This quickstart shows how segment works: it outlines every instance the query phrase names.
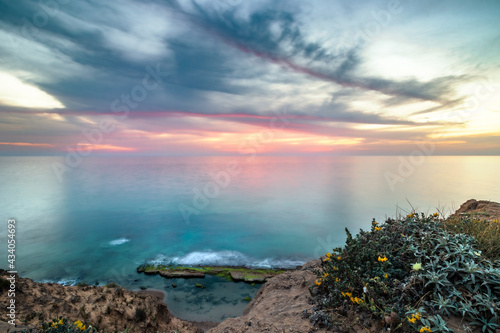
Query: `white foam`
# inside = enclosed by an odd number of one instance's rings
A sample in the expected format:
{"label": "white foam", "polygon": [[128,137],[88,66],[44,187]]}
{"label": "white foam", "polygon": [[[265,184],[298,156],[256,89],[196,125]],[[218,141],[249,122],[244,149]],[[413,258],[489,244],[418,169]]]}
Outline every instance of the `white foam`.
{"label": "white foam", "polygon": [[223,251],[215,251],[208,250],[204,251],[197,251],[191,252],[183,256],[171,257],[159,254],[155,259],[148,261],[152,264],[180,265],[191,266],[243,266],[253,268],[294,268],[305,263],[305,260],[289,259],[277,259],[271,258],[259,259],[248,256],[240,252],[227,250]]}
{"label": "white foam", "polygon": [[59,284],[65,286],[73,286],[77,284],[78,280],[76,279],[67,279],[55,280],[51,280],[43,279],[45,280],[40,280],[36,282],[45,283],[52,283]]}
{"label": "white foam", "polygon": [[109,242],[109,244],[113,246],[120,245],[126,243],[130,241],[130,239],[124,238],[118,238],[120,239],[116,239]]}

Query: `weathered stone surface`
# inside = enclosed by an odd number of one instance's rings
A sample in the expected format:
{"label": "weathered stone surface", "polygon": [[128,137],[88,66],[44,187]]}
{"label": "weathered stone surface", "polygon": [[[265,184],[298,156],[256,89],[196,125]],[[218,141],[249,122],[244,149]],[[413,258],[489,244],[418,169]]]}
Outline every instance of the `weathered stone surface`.
{"label": "weathered stone surface", "polygon": [[[316,267],[320,263],[319,259],[306,264],[299,270],[289,271],[271,278],[259,291],[254,299],[249,304],[241,317],[227,319],[208,332],[216,333],[269,332],[276,332],[299,333],[310,332],[313,328],[309,320],[303,317],[303,310],[309,310],[313,307],[308,287],[313,285],[316,275],[309,269]],[[315,332],[327,332],[324,330],[318,330]]]}
{"label": "weathered stone surface", "polygon": [[[102,332],[124,331],[133,327],[130,332],[150,333],[159,332],[170,332],[174,331],[194,333],[201,330],[191,323],[181,320],[172,316],[163,301],[164,295],[162,291],[147,291],[137,292],[129,291],[115,285],[111,287],[81,286],[65,286],[50,283],[44,284],[38,283],[26,278],[16,277],[16,305],[16,322],[31,327],[39,327],[43,321],[48,322],[60,316],[67,317],[70,323],[80,319],[98,328]],[[10,300],[7,292],[1,292],[0,297],[0,333],[3,327],[10,327],[1,322],[8,322],[7,305]],[[144,318],[138,318],[136,310],[141,308],[148,315]],[[4,270],[0,270],[0,278],[4,279],[9,276]]]}

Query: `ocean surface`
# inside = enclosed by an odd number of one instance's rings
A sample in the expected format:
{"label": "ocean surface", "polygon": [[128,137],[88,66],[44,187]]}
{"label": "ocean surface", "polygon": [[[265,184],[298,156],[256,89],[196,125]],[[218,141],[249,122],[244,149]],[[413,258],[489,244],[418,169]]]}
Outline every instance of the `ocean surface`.
{"label": "ocean surface", "polygon": [[[68,165],[63,157],[0,157],[1,255],[0,268],[7,268],[7,219],[16,218],[16,268],[20,275],[39,281],[49,281],[70,284],[85,282],[89,284],[114,282],[135,291],[142,286],[164,290],[169,308],[176,315],[184,319],[217,321],[240,315],[247,304],[243,297],[253,297],[261,286],[242,283],[232,283],[216,277],[190,280],[172,280],[136,273],[137,266],[146,262],[192,265],[244,265],[254,267],[294,267],[319,256],[344,243],[346,226],[355,234],[360,228],[368,229],[373,218],[380,222],[415,209],[426,213],[441,212],[448,215],[470,198],[500,201],[498,178],[500,157],[476,157],[432,156],[417,158],[391,156],[375,157],[242,157],[102,157],[88,156],[79,163]],[[205,283],[206,289],[195,288],[194,283]]]}

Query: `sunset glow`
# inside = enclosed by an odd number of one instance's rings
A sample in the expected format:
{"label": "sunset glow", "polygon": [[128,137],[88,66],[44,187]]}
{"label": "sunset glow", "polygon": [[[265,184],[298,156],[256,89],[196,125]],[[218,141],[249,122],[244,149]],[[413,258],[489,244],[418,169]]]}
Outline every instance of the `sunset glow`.
{"label": "sunset glow", "polygon": [[[409,154],[418,142],[436,143],[435,154],[497,155],[500,150],[500,73],[497,20],[500,10],[498,2],[442,2],[442,10],[432,10],[434,3],[398,1],[391,7],[387,4],[366,2],[354,8],[338,2],[303,2],[263,4],[240,2],[234,4],[180,1],[176,4],[141,4],[128,0],[118,4],[120,10],[101,10],[101,4],[67,3],[51,16],[47,24],[30,34],[17,18],[20,13],[29,18],[42,9],[38,3],[8,3],[4,5],[5,18],[0,28],[0,105],[0,154],[29,154],[52,155],[86,147],[96,154],[211,155],[246,154],[340,154],[388,155]],[[107,31],[106,38],[99,38],[97,31]]]}

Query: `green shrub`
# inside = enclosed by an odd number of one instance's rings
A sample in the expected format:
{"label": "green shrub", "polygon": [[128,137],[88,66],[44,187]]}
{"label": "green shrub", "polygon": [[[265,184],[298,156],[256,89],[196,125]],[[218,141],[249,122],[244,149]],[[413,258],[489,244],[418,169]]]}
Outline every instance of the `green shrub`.
{"label": "green shrub", "polygon": [[415,331],[419,332],[432,331],[450,331],[444,319],[450,316],[461,317],[472,325],[477,325],[485,332],[493,332],[499,323],[500,306],[500,261],[490,261],[482,256],[473,237],[465,234],[457,234],[446,231],[436,213],[428,217],[411,214],[402,220],[387,220],[382,226],[373,220],[370,232],[362,231],[354,238],[346,228],[347,238],[345,247],[335,249],[323,259],[322,268],[317,271],[318,278],[311,290],[317,301],[316,313],[311,316],[313,322],[332,325],[334,311],[347,308],[362,313],[368,313],[374,319],[394,318],[391,322],[392,331]]}

